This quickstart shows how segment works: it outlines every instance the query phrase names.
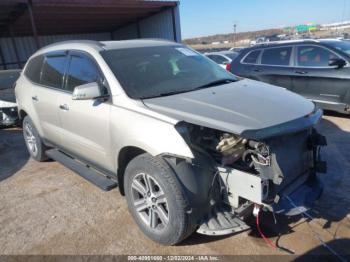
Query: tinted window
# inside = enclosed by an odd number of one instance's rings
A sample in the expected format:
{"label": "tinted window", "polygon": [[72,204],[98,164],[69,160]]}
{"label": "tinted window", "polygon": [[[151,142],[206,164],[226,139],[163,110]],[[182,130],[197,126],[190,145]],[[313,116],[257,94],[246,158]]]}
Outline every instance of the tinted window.
{"label": "tinted window", "polygon": [[215,62],[219,64],[223,64],[224,63],[229,61],[225,58],[221,56],[217,55],[209,55],[208,57],[211,59]]}
{"label": "tinted window", "polygon": [[172,46],[158,46],[109,50],[103,51],[102,55],[128,95],[133,98],[146,98],[169,95],[176,93],[186,92],[200,88],[209,88],[211,83],[219,81],[236,81],[237,78],[213,62],[192,50],[180,45]]}
{"label": "tinted window", "polygon": [[260,50],[256,50],[251,52],[244,58],[243,63],[253,64],[257,64],[258,58],[260,54]]}
{"label": "tinted window", "polygon": [[46,57],[44,63],[43,67],[41,80],[41,84],[52,87],[57,88],[62,88],[62,86],[63,78],[67,60],[66,56],[48,56],[50,57]]}
{"label": "tinted window", "polygon": [[350,55],[350,42],[348,40],[338,41],[334,41],[328,40],[330,41],[323,41],[320,43],[324,43],[324,44],[337,49],[342,51],[349,55]]}
{"label": "tinted window", "polygon": [[297,56],[297,60],[298,66],[309,67],[328,67],[329,61],[329,60],[333,58],[337,58],[337,56],[332,52],[324,48],[316,46],[299,46],[298,49]]}
{"label": "tinted window", "polygon": [[284,66],[289,65],[290,61],[291,54],[292,48],[290,47],[283,47],[279,48],[275,48],[265,49],[262,56],[261,63],[261,64],[270,65],[279,65]]}
{"label": "tinted window", "polygon": [[44,58],[43,56],[36,56],[29,60],[24,73],[32,82],[36,83],[40,83],[40,80],[41,70]]}
{"label": "tinted window", "polygon": [[100,82],[100,75],[98,70],[96,66],[93,61],[86,57],[78,56],[72,55],[74,56],[71,56],[69,67],[67,75],[67,90],[72,91],[73,91],[75,87],[81,85],[93,82]]}

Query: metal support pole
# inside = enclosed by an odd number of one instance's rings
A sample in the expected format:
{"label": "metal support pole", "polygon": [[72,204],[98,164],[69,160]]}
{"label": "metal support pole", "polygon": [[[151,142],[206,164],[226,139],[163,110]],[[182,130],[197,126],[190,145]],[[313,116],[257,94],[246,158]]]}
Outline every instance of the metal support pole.
{"label": "metal support pole", "polygon": [[6,62],[4,58],[1,46],[1,43],[0,46],[0,53],[1,65],[2,63],[5,70],[7,69],[7,67]]}
{"label": "metal support pole", "polygon": [[22,67],[20,61],[19,55],[16,43],[14,36],[14,35],[11,25],[8,29],[11,40],[15,55],[17,64],[18,64],[20,70]]}
{"label": "metal support pole", "polygon": [[31,24],[34,38],[36,45],[37,49],[41,48],[40,47],[40,45],[39,41],[36,27],[33,13],[32,6],[32,0],[27,0],[27,6],[29,14]]}
{"label": "metal support pole", "polygon": [[139,38],[140,40],[141,36],[141,32],[140,23],[138,19],[136,23],[137,31],[137,38]]}
{"label": "metal support pole", "polygon": [[172,16],[173,33],[174,41],[176,42],[178,42],[177,34],[176,19],[175,8],[178,6],[171,8]]}
{"label": "metal support pole", "polygon": [[236,29],[237,25],[235,23],[234,26],[234,35],[233,46],[236,47]]}

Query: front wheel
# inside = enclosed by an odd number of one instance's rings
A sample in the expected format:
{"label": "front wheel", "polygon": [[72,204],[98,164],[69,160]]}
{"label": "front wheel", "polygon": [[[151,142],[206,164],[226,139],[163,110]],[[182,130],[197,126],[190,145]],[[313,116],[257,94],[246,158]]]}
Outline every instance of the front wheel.
{"label": "front wheel", "polygon": [[186,213],[187,202],[184,196],[180,185],[173,172],[163,161],[148,154],[142,154],[133,159],[127,167],[125,172],[124,187],[129,210],[137,224],[146,235],[154,241],[164,245],[173,245],[180,242],[195,230],[190,224],[190,214]]}
{"label": "front wheel", "polygon": [[26,146],[28,151],[32,158],[40,162],[44,161],[48,159],[45,153],[47,149],[46,147],[43,143],[33,123],[29,117],[30,116],[26,116],[23,120],[23,134]]}

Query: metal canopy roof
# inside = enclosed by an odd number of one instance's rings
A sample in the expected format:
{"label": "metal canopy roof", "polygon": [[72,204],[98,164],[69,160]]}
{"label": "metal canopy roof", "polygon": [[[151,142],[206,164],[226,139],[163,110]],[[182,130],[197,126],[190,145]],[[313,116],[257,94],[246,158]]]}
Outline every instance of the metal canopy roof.
{"label": "metal canopy roof", "polygon": [[113,31],[119,28],[157,13],[167,8],[172,8],[177,5],[177,1],[152,1],[130,0],[0,0],[0,36],[6,36],[10,35],[21,36],[36,35],[34,34],[43,35],[84,33]]}

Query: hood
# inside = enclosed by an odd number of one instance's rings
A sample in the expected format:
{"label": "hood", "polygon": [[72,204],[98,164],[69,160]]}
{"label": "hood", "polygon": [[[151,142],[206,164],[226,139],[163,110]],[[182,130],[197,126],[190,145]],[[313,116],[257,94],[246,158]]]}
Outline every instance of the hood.
{"label": "hood", "polygon": [[14,92],[14,88],[11,88],[2,90],[0,88],[0,101],[10,102],[15,103],[16,101],[15,93]]}
{"label": "hood", "polygon": [[286,123],[305,116],[313,112],[315,108],[314,104],[306,99],[283,88],[251,80],[245,79],[244,80],[191,92],[168,96],[143,100],[144,104],[152,110],[178,120],[219,130],[234,133],[238,135],[245,131],[262,129]]}

